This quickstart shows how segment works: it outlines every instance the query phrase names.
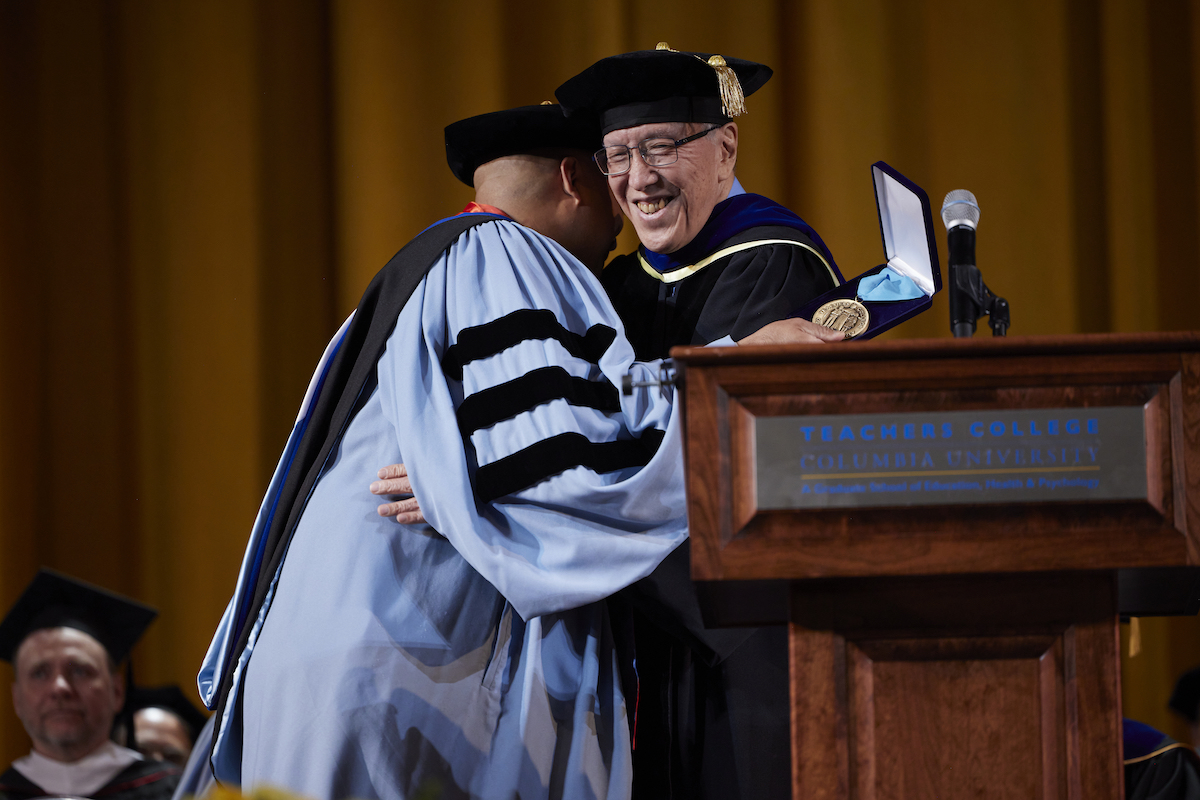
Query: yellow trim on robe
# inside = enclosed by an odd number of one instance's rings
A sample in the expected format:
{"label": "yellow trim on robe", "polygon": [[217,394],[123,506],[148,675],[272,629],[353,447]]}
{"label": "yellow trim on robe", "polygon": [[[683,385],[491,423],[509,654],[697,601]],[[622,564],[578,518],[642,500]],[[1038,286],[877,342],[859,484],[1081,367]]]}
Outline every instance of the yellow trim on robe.
{"label": "yellow trim on robe", "polygon": [[1188,745],[1176,742],[1163,747],[1147,755],[1131,759],[1127,759],[1123,761],[1123,765],[1129,765],[1150,759],[1170,750],[1180,748],[1189,749]]}
{"label": "yellow trim on robe", "polygon": [[823,256],[816,248],[801,242],[784,239],[768,239],[748,242],[721,249],[694,264],[683,266],[665,273],[660,273],[647,262],[639,249],[637,256],[643,270],[652,277],[665,283],[677,282],[698,272],[715,261],[733,254],[760,246],[782,244],[797,246],[812,252],[828,270],[835,286],[841,285],[837,275]]}

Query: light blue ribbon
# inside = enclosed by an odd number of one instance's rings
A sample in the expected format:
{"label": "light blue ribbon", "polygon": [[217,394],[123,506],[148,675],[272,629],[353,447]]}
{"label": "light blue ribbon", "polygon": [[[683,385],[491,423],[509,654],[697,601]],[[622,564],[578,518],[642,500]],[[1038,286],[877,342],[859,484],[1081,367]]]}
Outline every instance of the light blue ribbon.
{"label": "light blue ribbon", "polygon": [[860,282],[858,288],[858,299],[862,301],[877,302],[891,302],[912,299],[923,296],[924,292],[917,286],[913,280],[889,267],[886,267],[878,273],[864,278]]}

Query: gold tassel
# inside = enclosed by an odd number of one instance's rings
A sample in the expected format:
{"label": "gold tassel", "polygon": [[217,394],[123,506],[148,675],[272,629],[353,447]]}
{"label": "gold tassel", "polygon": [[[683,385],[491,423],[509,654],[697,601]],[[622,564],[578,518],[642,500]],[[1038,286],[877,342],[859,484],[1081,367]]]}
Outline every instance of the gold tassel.
{"label": "gold tassel", "polygon": [[722,56],[714,55],[708,59],[707,64],[715,70],[718,79],[723,113],[731,118],[746,114],[744,94],[734,70],[728,66]]}
{"label": "gold tassel", "polygon": [[547,100],[543,101],[542,101],[540,105],[546,106],[547,105],[551,105],[555,104],[551,101]]}
{"label": "gold tassel", "polygon": [[1136,617],[1130,617],[1129,644],[1129,658],[1137,656],[1141,650],[1141,640],[1139,619]]}
{"label": "gold tassel", "polygon": [[[706,62],[697,56],[696,58],[714,69],[717,75],[723,112],[726,116],[731,118],[743,115],[747,113],[744,94],[735,72],[720,55],[713,55]],[[657,43],[655,50],[674,52],[680,52],[670,47],[666,41]]]}

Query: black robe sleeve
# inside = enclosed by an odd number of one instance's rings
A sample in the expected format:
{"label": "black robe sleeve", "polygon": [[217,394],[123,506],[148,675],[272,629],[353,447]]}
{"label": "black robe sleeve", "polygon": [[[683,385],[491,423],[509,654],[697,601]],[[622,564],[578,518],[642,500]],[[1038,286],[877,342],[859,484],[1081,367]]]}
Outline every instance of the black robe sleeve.
{"label": "black robe sleeve", "polygon": [[[170,800],[178,783],[180,772],[179,767],[163,762],[147,760],[134,762],[119,773],[107,784],[91,796],[97,800]],[[0,800],[23,800],[47,796],[46,791],[30,781],[12,766],[0,776]]]}
{"label": "black robe sleeve", "polygon": [[[757,247],[731,256],[714,282],[704,307],[698,317],[690,344],[706,344],[729,335],[737,342],[768,324],[788,317],[799,308],[835,286],[833,277],[823,261],[808,247],[782,244]],[[770,229],[754,229],[748,233],[760,237],[770,235]],[[735,245],[745,234],[730,241]]]}
{"label": "black robe sleeve", "polygon": [[782,239],[795,243],[766,244],[741,250],[708,263],[681,280],[666,280],[645,270],[636,253],[615,258],[606,268],[601,279],[624,324],[639,361],[664,358],[675,345],[704,345],[731,335],[736,342],[771,322],[790,316],[794,311],[835,286],[835,279],[813,243],[801,233],[790,228],[762,227],[749,229],[724,243],[718,251],[757,241]]}
{"label": "black robe sleeve", "polygon": [[1200,762],[1195,751],[1183,746],[1175,745],[1148,758],[1125,764],[1125,776],[1126,800],[1200,800],[1200,775],[1197,768]]}
{"label": "black robe sleeve", "polygon": [[109,783],[94,794],[95,800],[170,800],[179,781],[181,771],[177,766],[164,762],[148,760],[133,763],[112,779]]}
{"label": "black robe sleeve", "polygon": [[0,800],[20,800],[43,796],[47,793],[30,781],[11,765],[0,777]]}

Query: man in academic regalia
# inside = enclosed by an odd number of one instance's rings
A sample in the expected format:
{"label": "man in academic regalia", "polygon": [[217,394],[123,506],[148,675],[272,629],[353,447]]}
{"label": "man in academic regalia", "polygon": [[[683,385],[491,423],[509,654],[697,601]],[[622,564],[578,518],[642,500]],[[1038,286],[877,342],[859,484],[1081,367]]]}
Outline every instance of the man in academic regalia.
{"label": "man in academic regalia", "polygon": [[172,795],[180,771],[172,765],[148,759],[109,740],[114,720],[124,701],[124,685],[117,668],[157,612],[139,603],[43,569],[0,624],[0,657],[14,665],[12,692],[14,707],[32,741],[33,749],[0,776],[0,798],[7,800],[55,795],[123,800],[165,800]]}
{"label": "man in academic regalia", "polygon": [[[567,114],[599,117],[604,146],[594,154],[619,204],[642,241],[637,252],[613,259],[601,277],[639,359],[660,358],[676,345],[752,343],[765,326],[783,318],[843,281],[834,260],[816,232],[790,210],[762,196],[746,193],[735,175],[739,138],[735,117],[745,112],[745,98],[766,83],[773,71],[763,64],[706,53],[676,52],[663,43],[656,49],[604,58],[558,88],[556,95]],[[786,628],[782,626],[738,631],[705,629],[689,571],[690,551],[685,542],[653,575],[620,596],[634,606],[640,696],[635,764],[635,798],[790,798],[789,702]]]}
{"label": "man in academic regalia", "polygon": [[1146,724],[1129,719],[1123,719],[1124,780],[1126,800],[1200,800],[1200,759],[1192,748],[1175,740]]}
{"label": "man in academic regalia", "polygon": [[1168,707],[1183,718],[1188,723],[1192,748],[1200,748],[1200,668],[1192,668],[1179,677],[1176,683],[1168,703]]}
{"label": "man in academic regalia", "polygon": [[784,319],[804,304],[843,282],[830,253],[814,230],[792,211],[762,196],[747,193],[735,175],[740,132],[734,118],[746,112],[745,98],[767,83],[773,71],[763,64],[713,54],[677,52],[661,42],[656,50],[627,53],[603,59],[559,87],[555,93],[568,116],[598,117],[604,146],[594,155],[621,209],[632,223],[642,244],[636,252],[616,258],[606,266],[602,280],[640,359],[664,358],[672,346],[742,340],[774,321]]}
{"label": "man in academic regalia", "polygon": [[[600,143],[597,128],[546,104],[456,122],[446,130],[447,158],[456,176],[476,189],[475,203],[417,237],[383,269],[323,358],[252,533],[241,576],[200,675],[201,695],[218,711],[212,762],[217,779],[251,786],[267,782],[313,798],[514,797],[626,798],[632,785],[627,701],[605,597],[648,574],[685,536],[679,425],[668,396],[652,388],[623,396],[616,388],[628,374],[641,381],[657,377],[656,367],[636,363],[620,322],[594,274],[613,245],[621,217],[591,156]],[[408,465],[427,524],[397,525],[380,517],[361,476],[401,460]]]}
{"label": "man in academic regalia", "polygon": [[1126,800],[1200,800],[1200,759],[1196,750],[1198,722],[1200,707],[1200,668],[1187,671],[1178,679],[1168,703],[1169,708],[1187,720],[1192,734],[1192,746],[1178,742],[1147,724],[1126,718],[1123,722],[1124,779]]}
{"label": "man in academic regalia", "polygon": [[207,718],[185,695],[178,685],[149,687],[137,686],[131,692],[125,711],[132,719],[133,736],[130,742],[133,748],[148,758],[173,763],[182,768],[187,761]]}

